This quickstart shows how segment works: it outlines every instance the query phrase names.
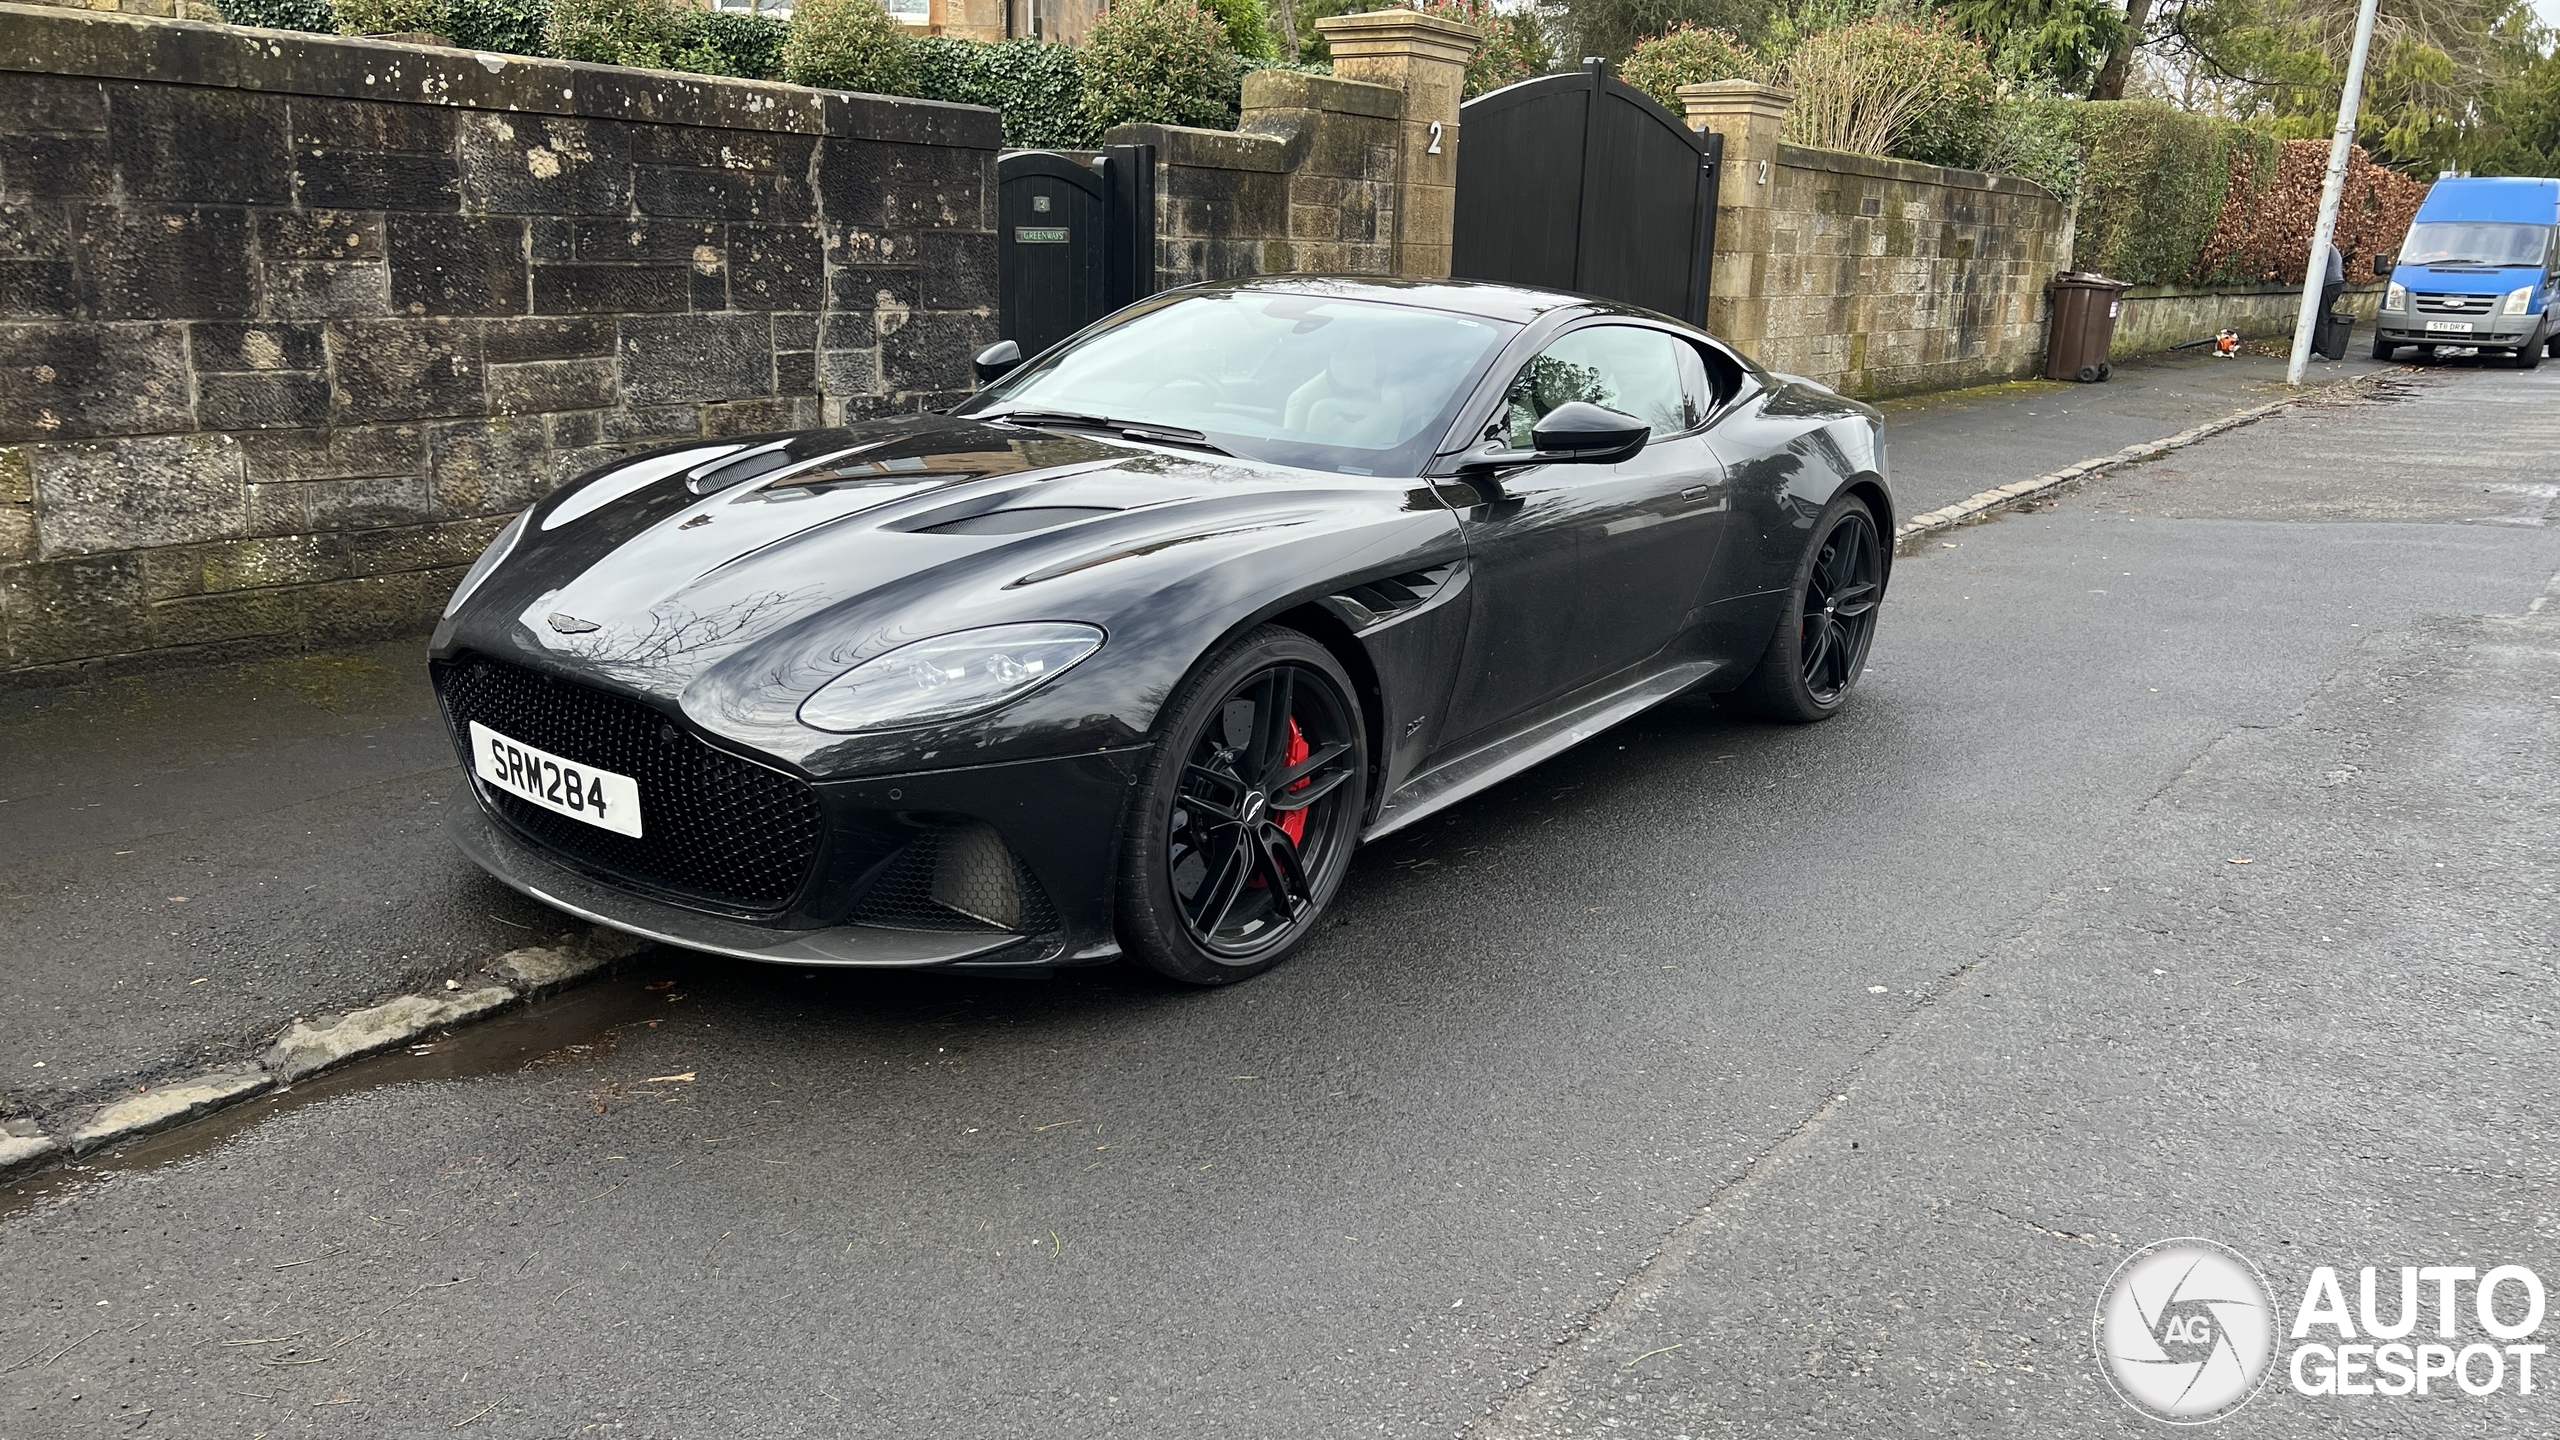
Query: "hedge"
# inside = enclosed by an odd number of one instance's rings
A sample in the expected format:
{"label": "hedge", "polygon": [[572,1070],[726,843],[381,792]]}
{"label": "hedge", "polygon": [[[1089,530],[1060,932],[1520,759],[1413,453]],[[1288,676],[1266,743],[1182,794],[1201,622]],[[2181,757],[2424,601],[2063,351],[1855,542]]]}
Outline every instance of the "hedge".
{"label": "hedge", "polygon": [[[1140,120],[1234,128],[1243,76],[1261,68],[1330,73],[1323,64],[1292,65],[1274,58],[1266,39],[1257,48],[1239,48],[1233,38],[1261,23],[1262,0],[1122,0],[1085,50],[1031,40],[980,42],[944,37],[912,37],[873,0],[801,0],[791,24],[760,15],[702,10],[655,0],[213,0],[230,23],[316,32],[416,29],[441,33],[466,48],[798,83],[988,106],[999,113],[1008,145],[1042,148],[1088,148],[1109,124]],[[1517,79],[1535,59],[1514,43],[1482,77],[1471,66],[1470,83]],[[1476,12],[1485,0],[1428,0],[1435,13]]]}
{"label": "hedge", "polygon": [[231,24],[274,29],[324,33],[336,31],[336,14],[328,0],[212,0],[218,11]]}
{"label": "hedge", "polygon": [[913,39],[910,93],[916,97],[987,106],[998,111],[1007,143],[1031,148],[1086,148],[1098,143],[1098,134],[1085,118],[1075,50],[1067,46],[1026,39],[982,43],[943,36]]}
{"label": "hedge", "polygon": [[[2327,141],[2276,141],[2244,125],[2197,116],[2153,101],[2102,102],[2025,100],[2004,104],[1994,124],[1988,168],[2031,179],[2078,205],[2074,265],[2136,284],[2214,286],[2299,281],[2306,260],[2326,161]],[[2337,242],[2353,275],[2375,254],[2396,249],[2427,186],[2376,164],[2355,148],[2338,218]]]}
{"label": "hedge", "polygon": [[2193,283],[2203,278],[2198,272],[2205,247],[2215,233],[2228,198],[2235,148],[2270,153],[2273,144],[2239,125],[2190,114],[2156,101],[2073,103],[2073,132],[2083,158],[2076,265],[2135,283]]}
{"label": "hedge", "polygon": [[[2303,278],[2328,158],[2329,142],[2321,140],[2281,141],[2280,153],[2245,181],[2235,164],[2231,199],[2198,267],[2209,279],[2226,283],[2299,283]],[[2351,147],[2334,234],[2351,280],[2366,278],[2373,255],[2397,252],[2429,185],[2373,162],[2361,147]]]}

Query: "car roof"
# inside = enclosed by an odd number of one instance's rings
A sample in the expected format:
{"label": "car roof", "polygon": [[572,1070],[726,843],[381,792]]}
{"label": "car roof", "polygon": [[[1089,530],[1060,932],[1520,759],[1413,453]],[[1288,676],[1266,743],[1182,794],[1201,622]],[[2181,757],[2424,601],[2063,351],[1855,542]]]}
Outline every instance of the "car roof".
{"label": "car roof", "polygon": [[1649,311],[1566,292],[1491,281],[1347,275],[1306,275],[1278,274],[1185,287],[1198,291],[1248,291],[1316,295],[1429,307],[1524,325],[1558,310],[1575,308],[1660,318]]}
{"label": "car roof", "polygon": [[2560,217],[2560,180],[2529,177],[2461,177],[2440,178],[2431,188],[2414,217],[2419,222],[2495,221],[2550,224]]}

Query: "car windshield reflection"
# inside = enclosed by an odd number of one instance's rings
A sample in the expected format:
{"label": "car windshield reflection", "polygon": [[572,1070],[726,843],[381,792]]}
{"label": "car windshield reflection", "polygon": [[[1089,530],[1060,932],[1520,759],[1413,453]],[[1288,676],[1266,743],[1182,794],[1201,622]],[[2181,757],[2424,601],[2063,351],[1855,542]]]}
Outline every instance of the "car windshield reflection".
{"label": "car windshield reflection", "polygon": [[1479,372],[1518,327],[1498,321],[1416,306],[1309,294],[1243,291],[1179,296],[1090,334],[993,386],[960,412],[995,419],[1019,412],[1026,423],[1099,424],[1141,438],[1191,438],[1236,455],[1347,474],[1417,474]]}

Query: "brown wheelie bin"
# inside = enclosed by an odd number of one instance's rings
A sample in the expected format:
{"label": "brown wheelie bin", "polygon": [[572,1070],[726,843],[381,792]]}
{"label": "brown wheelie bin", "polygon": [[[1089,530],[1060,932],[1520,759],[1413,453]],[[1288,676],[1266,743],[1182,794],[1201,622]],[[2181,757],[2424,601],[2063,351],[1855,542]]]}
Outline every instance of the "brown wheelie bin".
{"label": "brown wheelie bin", "polygon": [[2109,357],[2113,328],[2127,283],[2093,273],[2058,273],[2051,287],[2052,301],[2045,378],[2093,383],[2107,379],[2113,372]]}

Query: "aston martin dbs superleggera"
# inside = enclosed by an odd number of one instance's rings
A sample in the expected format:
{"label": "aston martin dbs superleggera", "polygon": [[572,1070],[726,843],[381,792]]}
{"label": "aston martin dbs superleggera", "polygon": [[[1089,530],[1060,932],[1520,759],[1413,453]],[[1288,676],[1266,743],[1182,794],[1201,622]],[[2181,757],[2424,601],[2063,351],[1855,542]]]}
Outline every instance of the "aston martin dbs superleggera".
{"label": "aston martin dbs superleggera", "polygon": [[1685,689],[1730,692],[1763,715],[1808,722],[1836,712],[1859,677],[1889,573],[1894,514],[1878,414],[1819,385],[1763,371],[1689,325],[1590,298],[1482,283],[1271,277],[1152,296],[1024,363],[1008,342],[975,357],[984,387],[949,413],[687,444],[602,467],[538,503],[500,534],[458,588],[432,642],[433,678],[479,805],[455,818],[461,845],[495,877],[567,912],[684,947],[805,965],[1041,967],[1130,955],[1180,981],[1232,982],[1273,966],[1316,928],[1360,843],[1413,823]]}

